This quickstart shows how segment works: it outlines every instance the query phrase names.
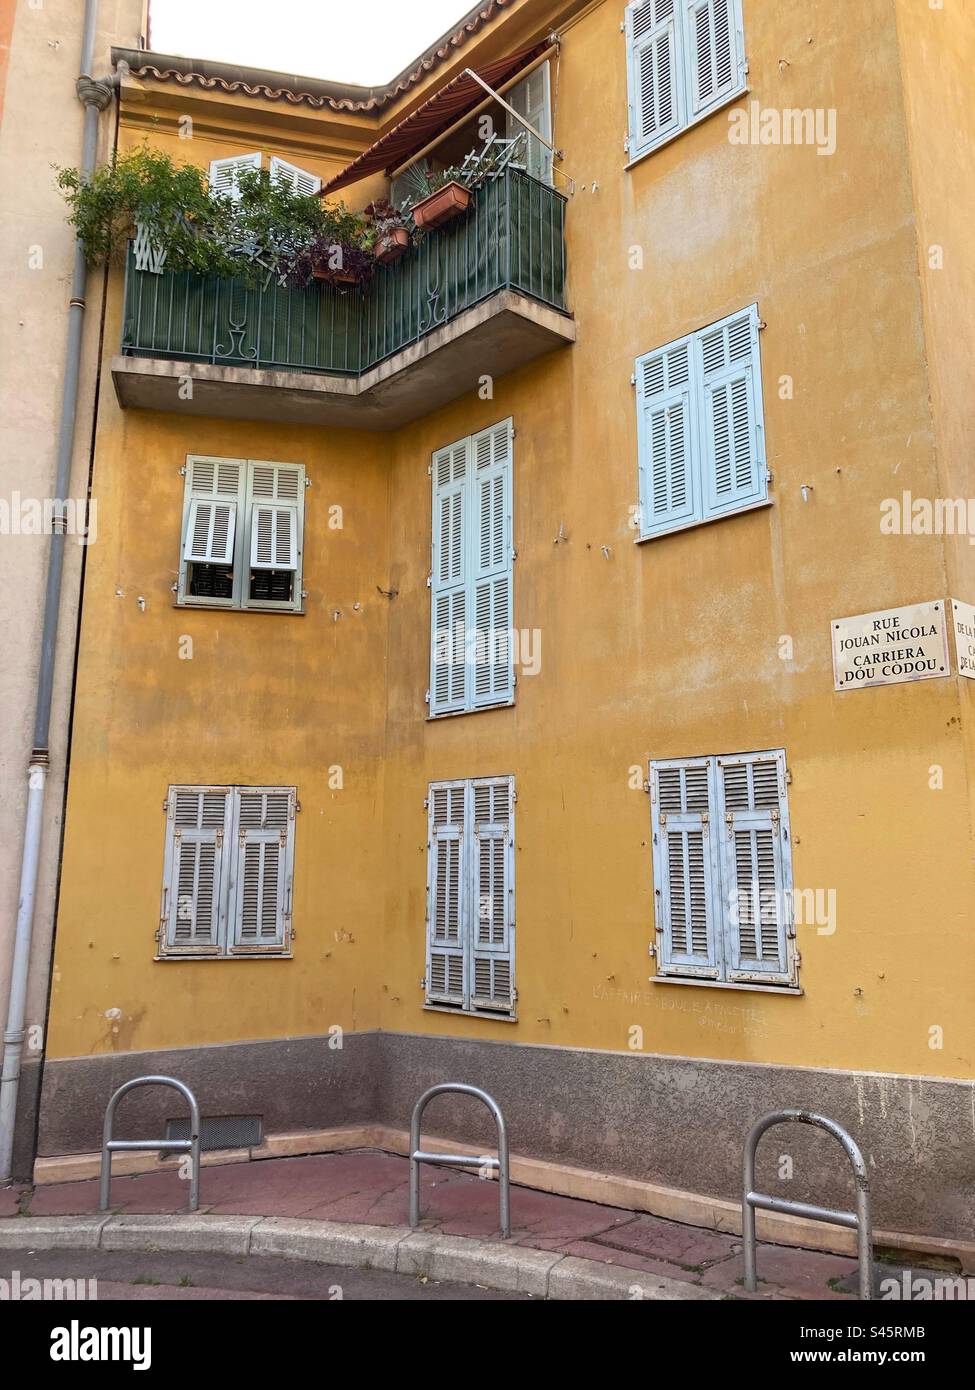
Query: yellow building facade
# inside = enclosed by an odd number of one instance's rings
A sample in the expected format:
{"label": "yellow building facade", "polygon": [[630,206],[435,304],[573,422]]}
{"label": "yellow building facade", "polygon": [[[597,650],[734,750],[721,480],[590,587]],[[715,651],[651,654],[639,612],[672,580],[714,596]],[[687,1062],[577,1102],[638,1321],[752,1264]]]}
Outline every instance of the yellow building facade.
{"label": "yellow building facade", "polygon": [[[110,271],[92,467],[100,536],[86,556],[66,825],[38,1146],[40,1158],[96,1150],[107,1096],[127,1077],[163,1071],[193,1084],[205,1115],[258,1115],[265,1136],[374,1123],[401,1130],[425,1085],[450,1079],[484,1085],[505,1108],[514,1152],[543,1162],[549,1185],[569,1190],[568,1169],[627,1176],[652,1190],[735,1198],[744,1132],[766,1110],[802,1105],[845,1123],[867,1152],[883,1230],[973,1239],[973,699],[952,644],[938,677],[834,690],[832,625],[851,616],[975,599],[975,560],[966,534],[891,533],[889,500],[966,498],[971,491],[972,197],[973,122],[962,76],[975,52],[971,16],[906,0],[847,7],[824,0],[706,7],[718,90],[697,116],[700,52],[680,8],[519,0],[495,6],[392,96],[348,95],[291,80],[287,95],[261,75],[125,52],[118,143],[147,139],[198,165],[256,151],[328,180],[460,74],[530,48],[545,56],[557,196],[564,199],[565,311],[508,285],[503,332],[492,295],[379,364],[376,390],[344,404],[353,377],[185,360],[174,347],[122,353],[137,272]],[[247,903],[211,952],[166,950],[176,788],[282,788],[283,938],[244,951]],[[303,502],[299,612],[181,605],[184,532],[194,460],[297,467]],[[456,495],[464,537],[483,538],[482,499],[440,484],[442,451],[460,444],[475,488],[479,441],[508,422],[498,471],[516,682],[496,703],[438,714],[430,617],[451,560],[439,503]],[[787,1137],[794,1175],[774,1188],[787,1197],[844,1202],[848,1179],[830,1146]],[[780,903],[750,953],[728,903],[732,882],[764,882],[764,853]],[[231,792],[213,822],[234,894],[244,892],[243,802]],[[457,994],[432,982],[444,893],[466,919],[439,943],[458,959]],[[474,977],[497,945],[514,977],[507,1007]],[[442,1102],[438,1133],[490,1140],[480,1118]],[[688,496],[658,491],[654,465],[685,449]],[[724,448],[741,473],[738,504],[721,503],[711,469]],[[675,45],[651,50],[658,84],[648,98],[637,29]],[[357,208],[387,187],[378,172],[340,193]],[[478,788],[507,788],[507,806],[474,820]],[[728,13],[731,78],[721,92],[721,15]],[[949,158],[937,131],[959,131]]]}

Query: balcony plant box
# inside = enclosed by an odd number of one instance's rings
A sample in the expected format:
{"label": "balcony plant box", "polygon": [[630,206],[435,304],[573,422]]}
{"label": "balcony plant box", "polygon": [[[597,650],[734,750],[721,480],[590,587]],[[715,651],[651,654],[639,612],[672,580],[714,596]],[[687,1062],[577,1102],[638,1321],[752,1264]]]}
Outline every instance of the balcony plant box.
{"label": "balcony plant box", "polygon": [[394,228],[381,236],[376,243],[375,250],[375,256],[377,261],[382,264],[388,264],[397,260],[405,254],[409,246],[409,231],[405,226]]}
{"label": "balcony plant box", "polygon": [[471,201],[471,190],[456,181],[452,180],[412,205],[411,211],[417,227],[423,230],[431,230],[443,224],[467,210]]}

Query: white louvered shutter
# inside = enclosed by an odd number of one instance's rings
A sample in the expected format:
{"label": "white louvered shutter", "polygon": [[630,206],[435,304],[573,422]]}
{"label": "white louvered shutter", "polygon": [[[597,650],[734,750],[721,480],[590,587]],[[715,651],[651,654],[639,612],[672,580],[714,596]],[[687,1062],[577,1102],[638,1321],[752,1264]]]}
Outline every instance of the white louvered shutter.
{"label": "white louvered shutter", "polygon": [[234,566],[238,512],[245,483],[246,466],[244,460],[191,456],[187,460],[183,520],[183,538],[180,573],[179,598],[182,603],[186,595],[187,564],[202,563]]}
{"label": "white louvered shutter", "polygon": [[467,624],[468,573],[470,552],[468,495],[470,488],[470,442],[467,438],[437,452],[432,461],[433,491],[432,613],[431,646],[430,709],[433,714],[465,709],[469,684],[467,656]]}
{"label": "white louvered shutter", "polygon": [[294,788],[240,788],[237,795],[235,866],[231,890],[232,952],[238,954],[282,951],[288,947],[290,939],[296,794]]}
{"label": "white louvered shutter", "polygon": [[252,606],[275,603],[277,607],[286,606],[301,609],[301,567],[303,536],[304,468],[298,465],[251,461],[248,466],[248,556],[251,570],[292,571],[295,575],[291,602],[248,599],[247,603]]}
{"label": "white louvered shutter", "polygon": [[627,44],[630,117],[629,158],[634,159],[659,143],[683,124],[677,7],[685,0],[643,0],[643,3],[628,5],[625,14],[625,28]]}
{"label": "white louvered shutter", "polygon": [[754,307],[696,334],[702,374],[701,421],[705,517],[715,516],[767,498],[767,480],[762,413],[757,311]]}
{"label": "white louvered shutter", "polygon": [[270,177],[272,182],[289,187],[294,193],[306,195],[317,194],[321,187],[321,180],[318,176],[273,155],[270,159]]}
{"label": "white louvered shutter", "polygon": [[726,936],[727,978],[731,981],[795,984],[791,890],[791,850],[785,778],[785,757],[782,749],[768,752],[721,757],[717,761],[721,822],[723,877],[727,897]]}
{"label": "white louvered shutter", "polygon": [[714,978],[720,977],[721,945],[718,928],[720,899],[712,770],[709,758],[651,763],[651,799],[653,836],[654,888],[659,973]]}
{"label": "white louvered shutter", "polygon": [[[531,127],[548,140],[552,141],[552,123],[549,62],[545,61],[506,94],[505,100]],[[512,139],[522,134],[527,157],[524,162],[528,173],[543,182],[552,184],[552,151],[527,131],[510,113],[506,113],[506,138]]]}
{"label": "white louvered shutter", "polygon": [[514,692],[513,648],[511,509],[512,473],[512,427],[510,419],[473,436],[471,443],[473,516],[471,529],[474,539],[471,569],[473,575],[468,601],[473,617],[473,685],[472,700],[475,707],[510,701]]}
{"label": "white louvered shutter", "polygon": [[691,119],[702,114],[742,87],[744,82],[743,40],[738,27],[738,8],[736,0],[681,0],[686,5],[687,55],[691,101]]}
{"label": "white louvered shutter", "polygon": [[236,518],[236,501],[209,500],[193,496],[190,503],[183,555],[186,561],[219,564],[233,564]]}
{"label": "white louvered shutter", "polygon": [[167,807],[167,838],[160,942],[161,954],[217,954],[221,949],[225,934],[226,851],[232,832],[231,794],[228,788],[175,786],[170,788]]}
{"label": "white louvered shutter", "polygon": [[494,780],[474,780],[471,790],[473,801],[473,899],[471,917],[471,1008],[510,1013],[514,1002],[513,958],[514,908],[514,788],[512,778]]}
{"label": "white louvered shutter", "polygon": [[464,782],[431,786],[429,794],[429,842],[426,979],[426,1002],[464,1008],[467,1003],[467,969],[465,884],[467,877],[465,829],[466,825],[466,790]]}
{"label": "white louvered shutter", "polygon": [[636,364],[641,507],[641,535],[649,536],[702,518],[702,501],[697,469],[698,443],[698,412],[696,407],[693,343],[689,337],[638,358]]}
{"label": "white louvered shutter", "polygon": [[222,194],[236,201],[239,196],[238,176],[241,170],[251,168],[260,170],[262,161],[260,152],[256,152],[213,160],[209,168],[209,185],[212,192]]}

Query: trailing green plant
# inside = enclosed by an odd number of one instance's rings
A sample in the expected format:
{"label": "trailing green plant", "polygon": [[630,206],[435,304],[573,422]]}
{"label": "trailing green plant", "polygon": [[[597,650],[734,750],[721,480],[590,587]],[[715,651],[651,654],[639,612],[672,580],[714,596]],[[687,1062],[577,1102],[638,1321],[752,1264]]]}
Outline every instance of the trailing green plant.
{"label": "trailing green plant", "polygon": [[210,251],[203,230],[211,231],[221,212],[210,192],[204,171],[191,164],[178,164],[168,154],[154,149],[147,144],[113,155],[111,161],[95,169],[87,179],[75,168],[59,168],[57,182],[69,206],[69,215],[90,264],[121,260],[136,223],[144,225],[165,245],[172,268],[208,270]]}
{"label": "trailing green plant", "polygon": [[68,203],[69,216],[91,264],[122,261],[136,224],[146,229],[153,243],[165,253],[165,269],[238,278],[255,285],[272,276],[291,284],[310,284],[325,247],[332,250],[331,262],[339,279],[342,264],[363,279],[371,273],[370,238],[375,235],[371,222],[343,206],[327,207],[317,195],[299,194],[286,182],[272,180],[266,170],[244,169],[238,172],[234,194],[211,191],[205,171],[192,164],[182,164],[147,143],[118,154],[86,179],[74,168],[59,169],[57,181]]}

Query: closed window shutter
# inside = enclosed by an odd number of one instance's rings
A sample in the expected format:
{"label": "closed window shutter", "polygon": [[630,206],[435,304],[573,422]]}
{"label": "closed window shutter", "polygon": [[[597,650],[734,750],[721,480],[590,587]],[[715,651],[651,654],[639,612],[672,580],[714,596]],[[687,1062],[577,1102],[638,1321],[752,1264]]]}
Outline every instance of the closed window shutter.
{"label": "closed window shutter", "polygon": [[249,168],[260,169],[262,161],[260,151],[215,160],[211,162],[209,169],[209,184],[211,191],[222,194],[235,201],[239,196],[238,175],[241,170]]}
{"label": "closed window shutter", "polygon": [[698,446],[694,344],[689,337],[637,359],[638,446],[640,466],[642,535],[650,535],[702,519],[702,500],[697,468]]}
{"label": "closed window shutter", "polygon": [[744,81],[743,58],[737,20],[737,6],[734,0],[684,0],[686,6],[688,61],[692,116],[700,115],[740,88]]}
{"label": "closed window shutter", "polygon": [[[298,465],[251,461],[248,466],[248,553],[251,570],[292,571],[295,575],[292,601],[285,603],[278,601],[275,606],[301,608],[301,568],[303,536],[304,468]],[[244,599],[247,606],[273,606],[274,600]]]}
{"label": "closed window shutter", "polygon": [[426,1002],[464,1008],[468,998],[465,885],[466,879],[466,790],[464,782],[431,787],[429,799],[429,864],[426,981]]}
{"label": "closed window shutter", "polygon": [[705,515],[714,516],[764,499],[767,495],[767,472],[764,454],[757,310],[753,308],[697,334],[703,386],[701,397],[701,427],[703,444]]}
{"label": "closed window shutter", "polygon": [[[552,141],[552,127],[549,64],[547,60],[510,90],[505,98],[509,105],[531,126],[548,140]],[[506,113],[506,136],[509,140],[522,135],[527,156],[524,163],[528,173],[545,183],[552,183],[552,151],[524,128],[510,113]]]}
{"label": "closed window shutter", "polygon": [[170,787],[167,808],[167,836],[160,946],[163,954],[217,954],[221,949],[225,934],[224,894],[226,885],[226,853],[231,835],[232,815],[231,794],[228,788]]}
{"label": "closed window shutter", "polygon": [[464,709],[467,703],[468,665],[466,658],[468,569],[470,551],[468,510],[470,442],[467,438],[437,452],[433,458],[433,542],[430,713],[441,713]]}
{"label": "closed window shutter", "polygon": [[[181,602],[187,598],[187,564],[202,563],[233,566],[236,558],[237,524],[238,511],[244,495],[246,468],[244,460],[191,456],[187,459],[184,501],[179,596]],[[220,603],[219,598],[206,601]]]}
{"label": "closed window shutter", "polygon": [[795,984],[791,890],[791,851],[783,751],[725,756],[717,760],[722,836],[723,877],[728,898],[726,936],[727,974],[728,980]]}
{"label": "closed window shutter", "polygon": [[472,786],[473,810],[473,881],[471,1003],[473,1009],[510,1012],[514,1001],[513,960],[514,898],[513,875],[514,848],[513,831],[513,784],[511,779],[475,781]]}
{"label": "closed window shutter", "polygon": [[510,701],[514,687],[513,655],[511,633],[513,620],[512,607],[511,485],[512,429],[509,420],[473,436],[471,451],[473,474],[471,494],[474,499],[472,573],[469,602],[474,617],[473,646],[473,705],[478,706]]}
{"label": "closed window shutter", "polygon": [[651,764],[651,793],[655,903],[659,973],[715,978],[720,976],[720,873],[717,861],[714,786],[709,758],[680,761],[662,761]]}
{"label": "closed window shutter", "polygon": [[630,115],[630,159],[635,158],[650,149],[680,127],[683,122],[676,7],[684,0],[644,0],[644,3],[627,6],[625,14],[625,28],[627,44]]}
{"label": "closed window shutter", "polygon": [[318,176],[273,155],[270,159],[270,177],[272,182],[289,187],[294,193],[305,195],[317,194],[321,187],[321,180]]}
{"label": "closed window shutter", "polygon": [[249,788],[239,790],[237,801],[235,873],[232,888],[233,954],[280,951],[288,946],[290,937],[293,864],[293,844],[296,798],[294,788]]}

